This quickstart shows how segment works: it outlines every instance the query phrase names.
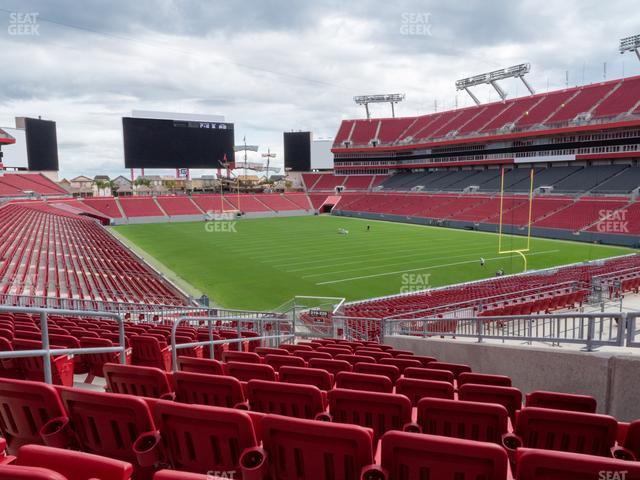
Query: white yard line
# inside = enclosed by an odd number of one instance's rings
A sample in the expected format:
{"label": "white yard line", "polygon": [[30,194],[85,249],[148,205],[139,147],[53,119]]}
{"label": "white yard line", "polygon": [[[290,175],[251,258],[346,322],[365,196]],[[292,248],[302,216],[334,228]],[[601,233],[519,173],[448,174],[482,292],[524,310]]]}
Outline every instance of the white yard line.
{"label": "white yard line", "polygon": [[[468,261],[457,262],[426,267],[390,272],[354,277],[322,282],[316,283],[316,285],[323,285],[339,283],[363,279],[379,277],[411,272],[418,271],[431,270],[446,267],[479,262],[479,260],[475,259],[474,260]],[[527,256],[531,256],[558,252],[561,250],[550,250],[530,254]],[[487,258],[486,261],[498,260],[506,257],[502,256],[500,257]]]}

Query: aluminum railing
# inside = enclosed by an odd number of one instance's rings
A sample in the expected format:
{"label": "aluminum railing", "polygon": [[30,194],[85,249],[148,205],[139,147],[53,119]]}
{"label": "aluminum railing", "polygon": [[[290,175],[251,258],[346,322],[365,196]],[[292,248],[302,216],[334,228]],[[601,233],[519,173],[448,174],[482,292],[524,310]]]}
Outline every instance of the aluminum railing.
{"label": "aluminum railing", "polygon": [[[120,315],[113,313],[92,311],[32,308],[28,307],[0,306],[0,312],[36,314],[40,316],[41,341],[42,349],[0,352],[0,360],[4,359],[34,357],[41,357],[43,361],[44,382],[51,384],[53,379],[52,374],[51,357],[62,355],[79,355],[103,353],[120,353],[120,363],[126,363],[125,353],[125,341],[124,320]],[[118,323],[119,331],[119,341],[118,346],[93,348],[51,348],[48,331],[49,317],[51,315],[63,315],[113,319]]]}
{"label": "aluminum railing", "polygon": [[602,346],[617,346],[640,347],[640,336],[638,320],[640,313],[616,312],[614,313],[585,313],[551,314],[523,316],[474,317],[453,319],[433,318],[402,320],[384,320],[382,327],[382,339],[398,335],[430,337],[472,338],[480,342],[489,339],[503,341],[513,340],[530,343],[534,342],[549,343],[553,345],[570,344],[582,344],[588,352]]}
{"label": "aluminum railing", "polygon": [[[272,323],[275,327],[275,334],[271,335],[261,335],[257,337],[242,337],[241,320],[246,323],[247,319],[233,319],[237,322],[238,328],[238,337],[233,339],[226,339],[214,340],[213,324],[223,320],[228,321],[229,317],[180,317],[173,323],[171,334],[171,343],[172,365],[174,371],[177,371],[178,350],[191,348],[201,346],[209,346],[210,359],[214,359],[214,346],[219,345],[258,341],[261,342],[266,341],[273,342],[273,345],[279,346],[283,340],[293,340],[296,336],[293,332],[294,328],[290,321],[275,318],[253,319],[257,322],[259,331],[264,331],[263,326],[264,322]],[[207,321],[209,339],[207,340],[176,344],[176,338],[177,328],[182,324],[194,321],[199,323]],[[282,334],[280,330],[280,325],[285,322],[292,328],[290,333]]]}

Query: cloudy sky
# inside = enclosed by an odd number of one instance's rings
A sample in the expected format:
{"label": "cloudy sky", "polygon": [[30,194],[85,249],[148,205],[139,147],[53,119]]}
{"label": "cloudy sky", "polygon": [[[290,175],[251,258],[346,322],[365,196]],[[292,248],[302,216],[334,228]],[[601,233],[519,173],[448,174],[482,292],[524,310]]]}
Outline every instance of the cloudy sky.
{"label": "cloudy sky", "polygon": [[[333,137],[341,120],[365,115],[352,101],[353,95],[404,92],[407,100],[396,111],[401,115],[415,115],[470,105],[470,99],[453,87],[456,79],[523,62],[531,62],[530,82],[537,91],[564,88],[567,70],[570,86],[601,81],[607,79],[640,74],[640,63],[634,55],[617,53],[619,38],[640,33],[635,1],[565,0],[561,2],[468,0],[452,2],[432,1],[322,0],[289,2],[278,0],[110,0],[58,1],[0,0],[0,51],[4,52],[0,94],[0,126],[14,126],[14,116],[40,116],[57,121],[61,176],[124,173],[121,119],[134,109],[221,114],[235,124],[237,142],[246,135],[248,142],[278,153],[277,163],[282,163],[282,131],[311,129],[317,137]],[[526,94],[519,81],[504,81],[503,86],[511,97]],[[483,102],[498,99],[489,86],[474,91]],[[388,106],[373,108],[374,116],[388,116]],[[36,28],[15,27],[36,18]]]}

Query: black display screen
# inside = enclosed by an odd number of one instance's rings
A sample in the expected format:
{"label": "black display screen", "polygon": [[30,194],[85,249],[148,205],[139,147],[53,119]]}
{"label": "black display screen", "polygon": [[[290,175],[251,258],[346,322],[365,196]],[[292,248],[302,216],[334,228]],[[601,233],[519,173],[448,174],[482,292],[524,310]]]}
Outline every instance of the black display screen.
{"label": "black display screen", "polygon": [[58,171],[59,167],[56,124],[54,121],[50,121],[30,118],[25,118],[25,135],[29,170],[36,171]]}

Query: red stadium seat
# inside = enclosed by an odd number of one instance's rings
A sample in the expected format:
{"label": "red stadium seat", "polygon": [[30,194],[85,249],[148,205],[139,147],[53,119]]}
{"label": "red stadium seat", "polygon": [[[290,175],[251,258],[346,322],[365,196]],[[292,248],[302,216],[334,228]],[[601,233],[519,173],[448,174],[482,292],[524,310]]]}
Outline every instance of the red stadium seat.
{"label": "red stadium seat", "polygon": [[199,373],[178,371],[173,374],[173,378],[175,389],[175,398],[177,402],[231,408],[242,408],[247,409],[246,400],[241,382],[236,378],[231,376],[211,375]]}
{"label": "red stadium seat", "polygon": [[224,366],[220,361],[212,359],[206,358],[183,357],[179,355],[178,360],[178,366],[180,371],[213,375],[224,375]]}
{"label": "red stadium seat", "polygon": [[495,403],[504,406],[507,410],[512,421],[515,422],[517,412],[522,408],[522,395],[521,391],[513,387],[506,387],[490,385],[466,384],[459,387],[458,394],[458,398],[461,400],[485,403]]}
{"label": "red stadium seat", "polygon": [[258,364],[262,363],[261,357],[256,353],[252,352],[234,351],[225,351],[222,355],[222,360],[225,362],[237,362]]}
{"label": "red stadium seat", "polygon": [[272,366],[262,364],[260,365],[248,363],[232,362],[225,365],[226,374],[234,377],[243,382],[247,382],[253,379],[257,379],[269,381],[276,381],[276,372]]}
{"label": "red stadium seat", "polygon": [[426,397],[433,398],[454,399],[454,389],[451,383],[441,381],[406,378],[400,378],[396,384],[396,393],[407,396],[410,400],[413,406],[417,406],[419,400]]}
{"label": "red stadium seat", "polygon": [[241,471],[245,479],[263,478],[319,480],[331,479],[338,480],[347,480],[359,478],[361,471],[374,463],[374,453],[370,430],[353,425],[346,425],[285,417],[274,415],[268,415],[260,422],[263,435],[263,449],[255,449],[244,452],[241,461]]}
{"label": "red stadium seat", "polygon": [[334,376],[327,371],[322,369],[316,368],[285,366],[281,366],[279,372],[279,380],[282,382],[300,384],[313,385],[324,391],[330,390],[333,386],[334,380]]}
{"label": "red stadium seat", "polygon": [[407,354],[399,354],[395,357],[398,358],[404,358],[408,359],[417,360],[421,362],[423,367],[425,368],[429,368],[428,364],[434,362],[438,360],[434,357],[426,356],[411,355]]}
{"label": "red stadium seat", "polygon": [[336,388],[385,393],[392,393],[393,389],[393,385],[390,379],[384,375],[380,375],[352,372],[339,372],[336,376]]}
{"label": "red stadium seat", "polygon": [[400,377],[401,373],[399,368],[393,365],[387,365],[372,363],[360,362],[355,365],[353,371],[357,373],[362,373],[386,376],[394,385]]}
{"label": "red stadium seat", "polygon": [[458,377],[458,387],[467,384],[471,384],[490,385],[508,387],[512,386],[511,378],[507,376],[486,374],[467,372],[462,372]]}
{"label": "red stadium seat", "polygon": [[422,433],[501,444],[503,435],[508,434],[508,412],[503,406],[495,404],[486,404],[475,402],[430,398],[423,398],[417,404],[417,425]]}
{"label": "red stadium seat", "polygon": [[140,464],[153,464],[154,452],[160,458],[163,445],[167,453],[170,464],[174,469],[198,473],[205,473],[209,471],[228,472],[239,470],[240,455],[244,450],[258,445],[251,418],[247,413],[238,410],[207,406],[178,404],[172,402],[160,401],[155,405],[154,414],[160,435],[151,431],[137,440],[136,449]]}
{"label": "red stadium seat", "polygon": [[308,363],[312,359],[325,359],[330,360],[333,358],[330,354],[325,352],[311,351],[296,351],[294,355],[301,358]]}
{"label": "red stadium seat", "polygon": [[294,355],[276,355],[270,354],[265,357],[265,363],[273,367],[277,372],[283,366],[288,366],[305,367],[306,363],[303,359]]}
{"label": "red stadium seat", "polygon": [[132,348],[132,364],[140,366],[154,367],[166,371],[171,371],[171,347],[160,343],[158,339],[149,334],[132,336],[130,340]]}
{"label": "red stadium seat", "polygon": [[627,431],[623,446],[634,454],[636,460],[640,461],[640,420],[636,420],[629,425]]}
{"label": "red stadium seat", "polygon": [[353,370],[353,368],[349,362],[342,360],[337,360],[333,359],[329,360],[325,359],[318,359],[314,358],[309,361],[309,367],[323,369],[334,375],[334,376],[341,371],[345,371],[349,372]]}
{"label": "red stadium seat", "polygon": [[394,358],[384,358],[380,360],[380,365],[390,365],[395,366],[399,369],[402,374],[405,369],[411,367],[416,368],[420,368],[424,366],[419,360],[415,360],[407,358],[402,358],[396,357]]}
{"label": "red stadium seat", "polygon": [[408,367],[404,370],[404,374],[403,374],[405,378],[414,378],[419,379],[430,380],[445,381],[452,384],[454,383],[454,377],[453,373],[447,370],[440,370],[425,368]]}
{"label": "red stadium seat", "polygon": [[268,354],[284,355],[288,355],[290,353],[285,349],[269,347],[258,347],[255,349],[255,353],[259,355],[263,358]]}
{"label": "red stadium seat", "polygon": [[171,470],[162,470],[155,473],[152,480],[216,480],[214,476],[210,475],[197,474],[186,472],[182,472]]}
{"label": "red stadium seat", "polygon": [[400,430],[411,421],[411,404],[408,398],[402,395],[386,393],[370,392],[341,389],[334,389],[328,393],[329,407],[334,422],[354,424],[370,428],[374,431],[374,440],[377,441],[387,430]]}
{"label": "red stadium seat", "polygon": [[455,378],[457,379],[461,373],[467,372],[471,372],[471,368],[467,365],[449,363],[441,362],[431,362],[428,366],[429,369],[433,369],[444,370],[449,371],[453,373]]}
{"label": "red stadium seat", "polygon": [[377,466],[365,473],[362,478],[383,478],[384,471],[390,479],[477,480],[508,480],[509,476],[508,458],[503,448],[492,444],[438,436],[392,431],[383,436],[381,442],[381,465],[383,472]]}
{"label": "red stadium seat", "polygon": [[528,407],[536,407],[590,413],[595,413],[597,408],[597,403],[594,397],[583,395],[570,394],[555,392],[539,391],[535,391],[526,395],[525,404]]}
{"label": "red stadium seat", "polygon": [[289,416],[299,418],[314,419],[318,415],[324,412],[324,404],[322,392],[319,388],[311,385],[294,384],[257,380],[250,380],[247,384],[248,399],[252,411]]}
{"label": "red stadium seat", "polygon": [[521,480],[590,480],[594,479],[611,480],[624,480],[640,479],[640,463],[589,455],[533,449],[519,448],[517,454],[517,468],[516,479]]}
{"label": "red stadium seat", "polygon": [[173,389],[165,372],[157,368],[109,363],[104,365],[104,374],[107,385],[106,390],[113,393],[124,394],[154,398],[171,398]]}
{"label": "red stadium seat", "polygon": [[20,446],[31,443],[42,444],[43,440],[40,435],[40,429],[50,420],[65,416],[65,411],[57,392],[54,387],[41,382],[37,382],[9,379],[0,379],[0,430],[3,436],[7,441],[7,446],[9,454],[16,454]]}
{"label": "red stadium seat", "polygon": [[[24,467],[35,467],[47,469],[61,474],[68,480],[87,480],[91,479],[110,480],[130,480],[133,470],[132,464],[125,462],[86,453],[37,445],[25,445],[19,449],[17,464]],[[0,478],[4,477],[0,473]]]}
{"label": "red stadium seat", "polygon": [[334,357],[337,360],[341,360],[346,361],[353,366],[358,363],[362,362],[371,363],[376,363],[376,361],[373,357],[361,355],[349,354],[339,354]]}
{"label": "red stadium seat", "polygon": [[[103,368],[106,363],[120,363],[120,353],[113,352],[111,353],[97,353],[87,354],[83,356],[89,372],[85,383],[91,383],[95,377],[104,378],[104,372]],[[104,338],[82,337],[80,340],[80,346],[83,348],[96,348],[113,347],[114,345],[111,340]],[[125,358],[127,355],[125,351]]]}
{"label": "red stadium seat", "polygon": [[26,467],[14,465],[0,465],[0,480],[69,480],[68,478],[59,473],[49,469],[34,467]]}

